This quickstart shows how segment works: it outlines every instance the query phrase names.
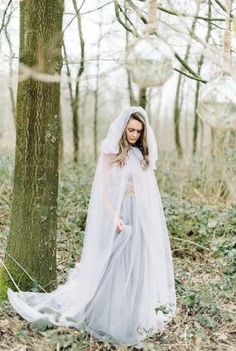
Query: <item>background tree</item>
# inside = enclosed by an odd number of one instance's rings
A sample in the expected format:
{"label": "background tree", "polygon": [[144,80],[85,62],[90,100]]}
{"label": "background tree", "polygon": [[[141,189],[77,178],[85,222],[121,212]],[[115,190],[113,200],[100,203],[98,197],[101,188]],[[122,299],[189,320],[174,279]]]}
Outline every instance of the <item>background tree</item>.
{"label": "background tree", "polygon": [[10,234],[8,240],[4,268],[1,272],[1,285],[0,294],[4,295],[9,279],[7,271],[21,288],[28,289],[33,286],[28,274],[48,291],[56,286],[56,239],[57,217],[58,173],[59,129],[59,108],[60,92],[59,75],[62,63],[61,56],[61,37],[63,6],[63,0],[26,0],[20,2],[20,43],[19,78],[17,92],[16,125],[16,142],[13,199],[11,213]]}
{"label": "background tree", "polygon": [[78,7],[76,0],[72,0],[73,5],[77,20],[78,28],[78,33],[80,52],[80,61],[78,64],[75,82],[73,88],[72,73],[70,68],[69,59],[67,54],[65,42],[63,41],[64,60],[66,65],[66,71],[68,78],[68,86],[69,90],[70,102],[72,113],[72,118],[73,140],[74,153],[73,158],[74,162],[77,163],[79,158],[79,145],[80,137],[79,139],[80,131],[80,120],[79,111],[80,89],[80,78],[84,70],[85,43],[83,36],[82,23],[80,14],[80,10]]}
{"label": "background tree", "polygon": [[96,72],[95,85],[94,96],[95,100],[94,107],[94,119],[93,123],[94,137],[94,158],[96,161],[98,154],[98,135],[97,137],[98,131],[98,111],[99,91],[99,82],[100,58],[101,38],[101,23],[99,23],[99,39],[97,43],[97,48],[96,67]]}

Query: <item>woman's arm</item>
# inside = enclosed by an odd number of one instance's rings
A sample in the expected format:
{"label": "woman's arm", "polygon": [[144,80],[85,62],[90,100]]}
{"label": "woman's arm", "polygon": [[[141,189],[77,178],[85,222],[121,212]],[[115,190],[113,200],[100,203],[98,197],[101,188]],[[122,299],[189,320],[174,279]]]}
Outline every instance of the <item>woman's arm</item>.
{"label": "woman's arm", "polygon": [[109,192],[108,190],[110,186],[109,181],[110,181],[109,176],[109,172],[111,168],[116,166],[112,164],[113,162],[113,155],[111,154],[103,154],[102,157],[102,197],[105,208],[107,212],[111,219],[115,221],[117,224],[116,230],[119,232],[123,230],[124,228],[124,223],[123,221],[115,211],[110,198],[109,196]]}

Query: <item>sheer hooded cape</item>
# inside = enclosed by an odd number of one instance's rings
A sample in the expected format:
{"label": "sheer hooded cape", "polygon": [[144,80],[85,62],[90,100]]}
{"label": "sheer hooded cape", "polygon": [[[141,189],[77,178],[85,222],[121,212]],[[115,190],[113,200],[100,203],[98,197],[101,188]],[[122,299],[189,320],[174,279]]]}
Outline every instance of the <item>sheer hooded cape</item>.
{"label": "sheer hooded cape", "polygon": [[[128,181],[131,177],[137,205],[137,214],[141,223],[146,247],[148,251],[148,258],[149,272],[145,279],[152,284],[146,284],[149,288],[145,291],[147,310],[152,313],[140,315],[140,323],[144,320],[144,325],[156,329],[160,328],[160,321],[167,322],[174,316],[176,303],[174,280],[169,238],[159,192],[154,172],[157,155],[156,142],[145,111],[140,107],[130,107],[119,115],[111,124],[106,137],[101,144],[101,152],[98,162],[92,186],[87,218],[83,248],[80,262],[70,272],[66,282],[51,293],[15,292],[8,288],[8,298],[15,310],[25,319],[29,321],[34,321],[40,318],[45,318],[55,325],[72,326],[78,328],[83,324],[87,309],[91,305],[111,259],[119,256],[131,235],[135,235],[132,226],[125,224],[125,228],[119,235],[116,230],[117,222]],[[112,161],[113,157],[118,151],[118,144],[130,116],[134,112],[140,112],[146,119],[150,166],[144,170],[140,162],[143,157],[141,151],[135,147],[131,147],[126,158],[126,163],[122,168]],[[125,283],[120,289],[121,294],[125,287]],[[133,264],[142,264],[142,262],[137,262]]]}

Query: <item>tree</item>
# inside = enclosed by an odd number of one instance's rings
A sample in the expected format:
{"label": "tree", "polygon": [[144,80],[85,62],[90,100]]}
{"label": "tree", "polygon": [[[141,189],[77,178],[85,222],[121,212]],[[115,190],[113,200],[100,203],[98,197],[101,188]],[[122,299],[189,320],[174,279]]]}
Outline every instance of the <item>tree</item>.
{"label": "tree", "polygon": [[58,173],[59,133],[59,126],[60,74],[62,62],[61,53],[63,0],[26,0],[20,2],[20,43],[19,78],[17,92],[16,121],[16,141],[14,181],[10,229],[4,266],[1,271],[0,278],[0,295],[2,299],[10,282],[9,274],[21,289],[28,289],[32,287],[32,281],[29,276],[48,291],[56,286],[56,239],[57,217]]}
{"label": "tree", "polygon": [[[12,2],[9,1],[7,6],[6,11],[5,9],[7,15],[3,17],[6,19],[6,23],[3,26],[5,36],[9,49],[9,67],[10,83],[8,87],[9,91],[12,109],[13,119],[14,117],[14,124],[15,122],[15,98],[13,86],[13,57],[14,53],[13,52],[11,39],[10,34],[8,30],[8,26],[12,16],[13,10],[12,6]],[[8,15],[7,13],[7,9],[10,8],[10,11]]]}
{"label": "tree", "polygon": [[[197,149],[198,126],[198,119],[199,121],[197,110],[198,103],[199,99],[200,87],[200,81],[196,81],[196,86],[194,108],[194,116],[193,137],[192,143],[193,147],[193,155],[196,153]],[[211,9],[212,5],[210,0],[208,0],[208,16],[209,20],[207,30],[205,41],[207,44],[209,41],[210,37],[212,28],[212,24],[210,20],[211,16]],[[198,59],[197,68],[197,73],[200,77],[202,67],[204,62],[204,56],[202,53],[199,60]],[[201,132],[201,148],[202,150],[203,136],[203,122],[201,122],[201,127],[202,125]]]}
{"label": "tree", "polygon": [[76,0],[72,0],[74,9],[76,14],[77,21],[78,27],[78,36],[80,47],[80,61],[77,68],[77,72],[76,76],[75,85],[73,89],[72,77],[72,73],[71,71],[64,41],[63,40],[63,45],[64,57],[66,66],[66,70],[68,78],[68,86],[69,90],[70,102],[72,113],[73,138],[74,153],[73,159],[76,164],[79,159],[79,143],[80,139],[79,135],[80,129],[79,103],[80,97],[80,77],[84,71],[85,49],[85,43],[83,35],[82,24],[81,16],[80,15]]}
{"label": "tree", "polygon": [[94,107],[93,129],[93,133],[94,141],[93,139],[94,145],[94,158],[96,162],[98,155],[98,111],[99,91],[99,85],[100,65],[100,57],[101,51],[102,31],[102,24],[100,21],[99,26],[99,38],[97,44],[96,66],[96,76],[95,81],[94,100],[95,100]]}

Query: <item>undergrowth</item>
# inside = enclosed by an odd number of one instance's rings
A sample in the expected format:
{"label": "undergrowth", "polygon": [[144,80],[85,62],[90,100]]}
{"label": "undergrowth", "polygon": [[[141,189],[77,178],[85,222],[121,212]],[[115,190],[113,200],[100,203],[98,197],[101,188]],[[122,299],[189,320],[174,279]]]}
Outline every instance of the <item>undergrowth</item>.
{"label": "undergrowth", "polygon": [[[185,350],[194,351],[214,350],[221,351],[233,351],[236,343],[235,275],[236,271],[235,255],[236,251],[236,206],[227,196],[220,197],[218,191],[215,195],[212,187],[208,192],[206,185],[210,181],[204,176],[200,160],[197,168],[197,159],[193,162],[191,175],[191,165],[183,172],[183,163],[178,163],[169,157],[165,161],[162,157],[157,172],[157,176],[172,247],[177,293],[177,314],[163,333],[151,334],[144,344],[143,350],[181,351]],[[63,283],[67,276],[68,271],[80,258],[84,235],[85,224],[90,191],[95,168],[93,163],[83,162],[78,167],[68,163],[61,172],[59,190],[58,229],[58,283]],[[70,328],[36,325],[28,323],[20,318],[12,309],[7,301],[0,305],[0,351],[17,350],[37,351],[66,350],[76,351],[115,350],[114,346],[110,345],[108,341],[98,342],[87,334],[83,329],[77,330]],[[0,258],[4,259],[4,253],[9,227],[9,218],[12,188],[13,171],[11,158],[0,158]],[[168,173],[172,164],[172,174]],[[119,350],[128,350],[128,348],[119,348]]]}

